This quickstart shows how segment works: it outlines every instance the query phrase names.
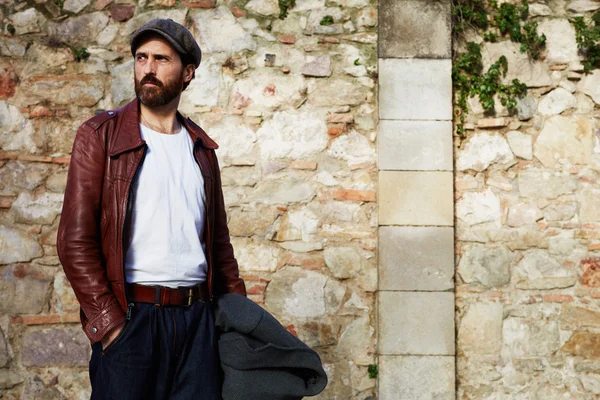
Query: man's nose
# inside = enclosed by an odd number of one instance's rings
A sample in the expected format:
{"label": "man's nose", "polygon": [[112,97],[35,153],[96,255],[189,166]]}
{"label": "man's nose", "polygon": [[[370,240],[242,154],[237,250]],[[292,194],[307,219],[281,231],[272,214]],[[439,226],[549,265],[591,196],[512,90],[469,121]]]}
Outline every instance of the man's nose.
{"label": "man's nose", "polygon": [[144,65],[144,69],[143,71],[145,75],[151,74],[155,75],[156,67],[156,63],[152,58],[148,58],[145,64]]}

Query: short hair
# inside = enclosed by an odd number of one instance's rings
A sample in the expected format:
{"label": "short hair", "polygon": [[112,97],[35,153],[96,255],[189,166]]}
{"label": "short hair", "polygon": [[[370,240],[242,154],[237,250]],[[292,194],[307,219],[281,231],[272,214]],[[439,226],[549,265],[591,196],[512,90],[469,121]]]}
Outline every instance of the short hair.
{"label": "short hair", "polygon": [[[184,68],[188,65],[192,65],[195,67],[195,65],[193,59],[191,55],[178,53],[180,57],[182,64]],[[195,77],[195,68],[194,70],[192,77],[189,81],[184,83],[182,91],[184,91]]]}

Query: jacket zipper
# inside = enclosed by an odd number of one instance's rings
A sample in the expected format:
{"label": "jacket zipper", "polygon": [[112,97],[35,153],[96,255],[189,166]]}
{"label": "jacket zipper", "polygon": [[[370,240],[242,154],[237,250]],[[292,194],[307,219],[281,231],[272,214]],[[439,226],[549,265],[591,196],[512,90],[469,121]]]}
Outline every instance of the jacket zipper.
{"label": "jacket zipper", "polygon": [[[127,299],[127,294],[125,288],[126,284],[125,267],[125,239],[126,241],[125,233],[125,229],[127,225],[127,221],[130,216],[131,211],[132,207],[131,203],[131,195],[133,183],[142,164],[146,154],[146,145],[144,144],[142,155],[138,161],[136,167],[135,171],[132,178],[130,182],[127,191],[126,210],[122,230],[122,261],[121,266],[123,278],[123,286],[125,293],[126,301]],[[130,316],[130,309],[128,306],[127,318],[128,320]]]}

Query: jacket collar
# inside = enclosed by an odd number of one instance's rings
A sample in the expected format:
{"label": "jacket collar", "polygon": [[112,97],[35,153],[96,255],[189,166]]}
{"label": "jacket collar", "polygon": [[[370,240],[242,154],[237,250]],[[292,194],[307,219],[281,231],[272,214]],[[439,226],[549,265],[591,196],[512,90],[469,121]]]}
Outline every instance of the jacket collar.
{"label": "jacket collar", "polygon": [[[117,110],[117,124],[115,132],[116,137],[109,150],[109,155],[112,156],[138,147],[146,143],[142,139],[139,124],[139,103],[137,97],[134,100]],[[177,118],[185,127],[189,133],[194,143],[200,142],[202,146],[208,149],[217,149],[218,145],[207,135],[205,131],[196,124],[190,119],[185,117],[177,110]]]}

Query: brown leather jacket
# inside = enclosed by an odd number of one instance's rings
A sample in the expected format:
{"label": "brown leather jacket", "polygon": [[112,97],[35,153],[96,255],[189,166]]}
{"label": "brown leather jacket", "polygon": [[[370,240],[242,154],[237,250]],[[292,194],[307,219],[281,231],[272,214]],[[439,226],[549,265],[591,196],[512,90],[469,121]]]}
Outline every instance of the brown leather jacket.
{"label": "brown leather jacket", "polygon": [[[124,259],[128,242],[131,211],[130,193],[133,180],[144,158],[147,146],[141,138],[138,122],[139,109],[137,99],[120,109],[99,114],[82,124],[77,133],[74,141],[63,206],[57,237],[57,250],[66,275],[81,306],[80,313],[83,330],[93,344],[98,341],[111,329],[126,319],[127,302],[125,290]],[[178,118],[186,127],[194,142],[194,157],[203,175],[206,198],[205,239],[208,265],[207,278],[211,295],[222,293],[246,294],[244,281],[240,278],[229,235],[218,164],[214,150],[219,147],[198,125],[178,114]]]}

